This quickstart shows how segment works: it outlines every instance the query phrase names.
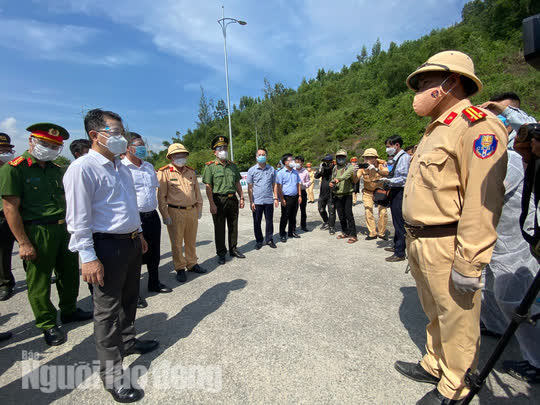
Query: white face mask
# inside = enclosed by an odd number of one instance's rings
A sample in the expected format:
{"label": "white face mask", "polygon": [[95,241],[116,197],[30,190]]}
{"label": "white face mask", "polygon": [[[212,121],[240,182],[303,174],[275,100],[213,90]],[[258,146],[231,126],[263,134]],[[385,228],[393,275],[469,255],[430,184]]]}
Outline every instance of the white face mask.
{"label": "white face mask", "polygon": [[175,158],[173,161],[174,164],[180,167],[182,167],[186,164],[187,160],[187,158]]}
{"label": "white face mask", "polygon": [[47,161],[51,161],[55,159],[60,155],[62,148],[57,149],[53,149],[42,145],[34,141],[32,150],[31,154],[38,160],[45,162]]}
{"label": "white face mask", "polygon": [[396,151],[396,148],[392,147],[388,147],[387,149],[386,147],[386,151],[387,155],[391,156],[395,155]]}
{"label": "white face mask", "polygon": [[218,158],[222,160],[226,160],[228,157],[228,151],[224,150],[220,150],[222,151],[218,151]]}
{"label": "white face mask", "polygon": [[294,161],[290,161],[292,162],[289,162],[288,166],[292,169],[295,169],[296,167],[296,163]]}
{"label": "white face mask", "polygon": [[3,161],[1,162],[6,163],[10,161],[14,158],[14,153],[10,152],[5,152],[7,153],[0,153],[0,161]]}
{"label": "white face mask", "polygon": [[121,135],[117,135],[113,136],[109,136],[105,144],[98,142],[102,145],[108,149],[112,153],[117,156],[126,152],[128,143],[126,139]]}

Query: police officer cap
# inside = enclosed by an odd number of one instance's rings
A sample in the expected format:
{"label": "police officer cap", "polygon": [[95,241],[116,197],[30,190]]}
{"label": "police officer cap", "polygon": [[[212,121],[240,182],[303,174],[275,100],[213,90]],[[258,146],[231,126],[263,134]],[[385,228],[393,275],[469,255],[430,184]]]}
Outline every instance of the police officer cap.
{"label": "police officer cap", "polygon": [[333,156],[330,154],[325,155],[322,159],[322,160],[327,161],[333,161]]}
{"label": "police officer cap", "polygon": [[347,154],[347,151],[343,149],[341,149],[336,152],[336,157],[339,156],[345,156],[346,158]]}
{"label": "police officer cap", "polygon": [[369,148],[367,149],[366,149],[362,156],[365,157],[379,157],[378,152],[373,148]]}
{"label": "police officer cap", "polygon": [[220,146],[227,146],[229,143],[228,137],[227,137],[223,135],[219,135],[214,138],[211,143],[211,148],[214,149]]}
{"label": "police officer cap", "polygon": [[64,140],[69,139],[69,135],[68,131],[64,128],[58,125],[51,123],[37,123],[30,126],[25,130],[31,132],[32,136],[36,138],[42,139],[50,142],[62,145]]}
{"label": "police officer cap", "polygon": [[178,143],[174,143],[169,146],[166,157],[167,157],[168,160],[172,154],[181,153],[185,153],[189,154],[189,151],[185,148],[183,144]]}
{"label": "police officer cap", "polygon": [[351,158],[351,162],[357,162],[357,160],[358,160],[356,156],[354,156]]}
{"label": "police officer cap", "polygon": [[0,146],[6,146],[13,147],[15,146],[11,144],[11,140],[10,136],[4,133],[0,133]]}
{"label": "police officer cap", "polygon": [[407,86],[413,90],[418,90],[418,81],[420,73],[431,72],[449,72],[456,73],[468,79],[469,83],[465,86],[468,90],[468,96],[471,96],[482,90],[483,85],[479,78],[475,74],[474,64],[471,58],[462,52],[452,50],[450,51],[444,51],[436,54],[431,57],[423,64],[407,77],[406,82]]}

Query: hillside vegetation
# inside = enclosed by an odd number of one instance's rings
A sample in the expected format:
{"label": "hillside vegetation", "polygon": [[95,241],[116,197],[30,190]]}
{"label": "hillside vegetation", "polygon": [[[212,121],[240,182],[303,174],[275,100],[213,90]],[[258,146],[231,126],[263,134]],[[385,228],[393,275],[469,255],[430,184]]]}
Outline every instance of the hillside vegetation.
{"label": "hillside vegetation", "polygon": [[[453,49],[467,53],[474,61],[477,74],[484,83],[484,90],[471,99],[476,104],[487,100],[492,94],[512,90],[521,96],[523,109],[533,116],[540,117],[540,73],[526,64],[523,55],[521,22],[523,18],[540,13],[540,2],[533,0],[475,0],[466,4],[462,11],[462,21],[452,27],[436,30],[414,41],[406,41],[400,45],[391,43],[387,50],[382,50],[380,42],[376,42],[369,54],[365,47],[360,50],[354,62],[337,72],[321,68],[314,78],[304,79],[297,89],[286,88],[280,83],[271,83],[264,78],[264,94],[260,97],[242,96],[238,106],[234,106],[232,114],[232,127],[234,143],[234,158],[242,171],[253,165],[256,146],[255,134],[257,130],[259,145],[268,149],[270,164],[275,165],[283,153],[301,154],[316,164],[325,153],[333,153],[343,146],[351,155],[360,155],[365,148],[374,147],[384,157],[384,139],[393,134],[401,134],[407,146],[418,142],[428,121],[415,115],[411,106],[414,93],[405,86],[405,78],[432,55],[440,51]],[[215,106],[207,100],[201,87],[201,99],[199,107],[199,118],[196,128],[174,138],[170,142],[182,142],[191,152],[188,163],[200,173],[205,162],[214,158],[208,147],[212,138],[219,134],[229,135],[226,104],[220,99]],[[164,151],[151,155],[151,162],[157,167],[167,164]]]}

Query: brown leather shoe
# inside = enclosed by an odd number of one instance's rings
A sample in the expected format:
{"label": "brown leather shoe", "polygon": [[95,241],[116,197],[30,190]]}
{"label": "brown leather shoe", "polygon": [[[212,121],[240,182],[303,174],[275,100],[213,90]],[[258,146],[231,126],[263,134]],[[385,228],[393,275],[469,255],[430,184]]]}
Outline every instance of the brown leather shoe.
{"label": "brown leather shoe", "polygon": [[404,261],[407,259],[404,257],[399,257],[394,255],[384,259],[388,262],[399,262]]}

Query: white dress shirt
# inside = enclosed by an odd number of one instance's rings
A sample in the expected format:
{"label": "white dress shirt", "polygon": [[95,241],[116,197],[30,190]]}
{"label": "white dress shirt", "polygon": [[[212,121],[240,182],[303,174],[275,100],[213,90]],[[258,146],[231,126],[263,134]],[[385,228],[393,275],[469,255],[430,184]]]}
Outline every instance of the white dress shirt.
{"label": "white dress shirt", "polygon": [[137,205],[136,194],[130,170],[117,158],[114,163],[99,153],[91,149],[88,154],[76,159],[68,168],[63,179],[67,206],[66,215],[67,228],[71,235],[69,250],[79,253],[82,263],[86,263],[97,259],[94,248],[93,233],[102,233],[123,234],[133,232],[140,228],[141,223]]}
{"label": "white dress shirt", "polygon": [[123,164],[130,169],[132,176],[137,196],[137,204],[139,212],[146,213],[156,210],[158,206],[157,194],[156,190],[159,185],[156,172],[152,164],[143,160],[140,167],[134,164],[126,157],[122,161]]}

